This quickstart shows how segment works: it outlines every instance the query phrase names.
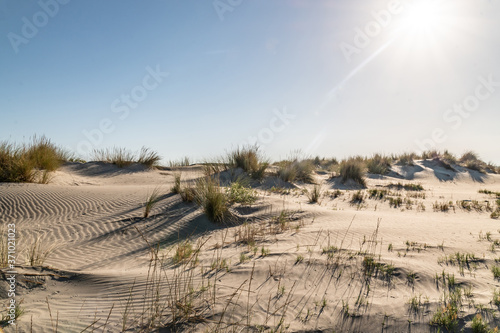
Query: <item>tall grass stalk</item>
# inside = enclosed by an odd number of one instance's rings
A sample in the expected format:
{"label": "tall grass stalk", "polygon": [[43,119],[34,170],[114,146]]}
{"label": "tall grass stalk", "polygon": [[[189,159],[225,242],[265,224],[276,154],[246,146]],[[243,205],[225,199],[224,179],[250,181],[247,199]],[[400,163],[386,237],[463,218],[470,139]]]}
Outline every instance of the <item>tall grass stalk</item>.
{"label": "tall grass stalk", "polygon": [[143,218],[148,218],[150,213],[154,207],[158,202],[161,194],[160,187],[155,187],[152,192],[148,195],[146,200],[144,204],[144,213]]}

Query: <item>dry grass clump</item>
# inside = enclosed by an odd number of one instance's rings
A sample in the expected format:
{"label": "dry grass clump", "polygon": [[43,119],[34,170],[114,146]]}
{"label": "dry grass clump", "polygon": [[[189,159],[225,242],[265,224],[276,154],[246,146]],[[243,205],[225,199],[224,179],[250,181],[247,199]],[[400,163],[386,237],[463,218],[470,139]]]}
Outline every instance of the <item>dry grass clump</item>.
{"label": "dry grass clump", "polygon": [[161,159],[161,158],[158,154],[158,153],[146,147],[142,147],[139,153],[138,160],[137,158],[137,163],[144,165],[149,168],[152,168],[158,165],[158,163]]}
{"label": "dry grass clump", "polygon": [[178,161],[172,160],[168,161],[168,163],[167,163],[170,168],[174,168],[181,167],[190,166],[191,164],[189,157],[187,157],[187,156]]}
{"label": "dry grass clump", "polygon": [[440,153],[436,150],[430,150],[428,151],[422,152],[420,158],[424,160],[431,159],[439,158],[440,157]]}
{"label": "dry grass clump", "polygon": [[457,163],[457,158],[451,153],[447,150],[446,149],[440,158],[442,161],[450,165],[458,164]]}
{"label": "dry grass clump", "polygon": [[178,264],[189,259],[193,254],[194,253],[192,244],[187,239],[186,241],[179,243],[175,249],[175,252],[172,258],[174,264]]}
{"label": "dry grass clump", "polygon": [[196,189],[192,186],[191,185],[184,187],[181,184],[181,173],[178,173],[174,175],[174,184],[171,190],[172,193],[179,194],[184,202],[191,202],[195,201],[196,197]]}
{"label": "dry grass clump", "polygon": [[0,269],[8,266],[8,240],[7,236],[8,236],[6,225],[2,225],[0,228],[0,233],[2,236],[0,239]]}
{"label": "dry grass clump", "polygon": [[329,171],[333,171],[333,170],[339,163],[337,159],[335,158],[328,158],[330,159],[325,158],[321,158],[317,155],[312,161],[312,162],[316,168]]}
{"label": "dry grass clump", "polygon": [[472,151],[468,151],[463,154],[459,160],[460,164],[465,167],[469,169],[481,172],[484,172],[485,163],[479,159],[478,155],[474,152]]}
{"label": "dry grass clump", "polygon": [[240,168],[249,174],[252,178],[257,179],[262,179],[269,164],[267,160],[265,160],[259,152],[257,146],[248,146],[244,147],[239,147],[233,151],[229,153],[228,158],[228,163],[229,167],[234,168]]}
{"label": "dry grass clump", "polygon": [[217,223],[226,223],[230,222],[232,215],[229,211],[230,201],[225,192],[219,184],[218,180],[211,177],[205,177],[198,180],[196,186],[196,196],[195,200],[202,209],[210,221]]}
{"label": "dry grass clump", "polygon": [[26,253],[26,259],[27,263],[31,266],[39,266],[43,265],[46,259],[55,251],[56,247],[55,245],[48,246],[41,241],[39,237],[35,237],[34,241],[25,249]]}
{"label": "dry grass clump", "polygon": [[148,195],[146,200],[144,204],[144,213],[143,218],[148,218],[151,211],[158,202],[160,199],[161,192],[160,191],[160,187],[156,187],[152,192],[152,193]]}
{"label": "dry grass clump", "polygon": [[307,183],[314,183],[314,179],[313,175],[314,169],[314,165],[312,161],[307,159],[301,160],[295,159],[291,161],[283,161],[279,163],[279,168],[277,172],[277,176],[284,181],[288,182],[301,181]]}
{"label": "dry grass clump", "polygon": [[320,185],[315,185],[312,190],[312,191],[308,193],[309,202],[312,203],[318,203],[322,193]]}
{"label": "dry grass clump", "polygon": [[131,152],[124,148],[114,147],[110,148],[94,150],[93,153],[92,160],[97,161],[113,164],[121,168],[129,166],[135,163],[143,164],[145,166],[150,168],[157,166],[161,158],[156,152],[146,147],[142,147],[138,155]]}
{"label": "dry grass clump", "polygon": [[371,158],[366,159],[366,164],[369,173],[376,174],[384,175],[388,173],[390,170],[391,164],[391,160],[389,157],[381,155],[382,154],[376,154]]}
{"label": "dry grass clump", "polygon": [[0,182],[34,182],[38,180],[43,183],[47,183],[50,179],[48,173],[56,170],[65,162],[72,158],[71,154],[54,144],[44,136],[38,137],[34,136],[28,144],[19,145],[7,142],[0,142]]}
{"label": "dry grass clump", "polygon": [[363,186],[366,186],[366,182],[364,176],[364,172],[365,167],[362,161],[358,158],[351,158],[344,160],[340,163],[340,175],[343,182],[345,182],[350,179],[354,181]]}
{"label": "dry grass clump", "polygon": [[416,154],[412,153],[404,153],[398,157],[398,162],[396,162],[400,165],[407,166],[413,166],[414,164],[414,159],[416,158]]}

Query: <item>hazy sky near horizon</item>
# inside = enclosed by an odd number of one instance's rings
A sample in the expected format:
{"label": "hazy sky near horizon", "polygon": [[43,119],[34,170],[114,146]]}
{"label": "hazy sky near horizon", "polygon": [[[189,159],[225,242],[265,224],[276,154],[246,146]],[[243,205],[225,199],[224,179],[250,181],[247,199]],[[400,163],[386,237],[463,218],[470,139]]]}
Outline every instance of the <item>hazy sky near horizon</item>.
{"label": "hazy sky near horizon", "polygon": [[71,0],[0,0],[0,117],[0,140],[24,141],[34,134],[43,135],[83,156],[90,150],[115,146],[138,150],[142,145],[157,150],[166,161],[188,156],[195,160],[216,156],[238,145],[255,142],[273,160],[288,156],[290,151],[301,149],[305,154],[342,157],[357,154],[398,153],[426,148],[449,149],[458,155],[468,149],[475,150],[485,160],[500,164],[500,34],[500,2],[493,0],[415,0],[411,1],[347,0],[209,0],[83,1]]}

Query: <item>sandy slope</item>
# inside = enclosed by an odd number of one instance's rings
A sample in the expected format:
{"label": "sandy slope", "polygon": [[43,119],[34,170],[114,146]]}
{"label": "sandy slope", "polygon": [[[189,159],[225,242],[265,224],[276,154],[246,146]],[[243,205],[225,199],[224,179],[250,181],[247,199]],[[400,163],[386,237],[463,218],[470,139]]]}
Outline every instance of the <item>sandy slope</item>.
{"label": "sandy slope", "polygon": [[[149,267],[151,255],[147,242],[161,245],[160,255],[165,257],[165,277],[160,283],[159,294],[167,299],[173,276],[186,267],[171,265],[172,246],[180,239],[190,238],[194,246],[203,243],[196,266],[189,271],[192,289],[210,285],[209,291],[196,293],[194,304],[207,321],[182,328],[188,331],[213,330],[224,311],[222,323],[216,330],[241,330],[245,326],[264,329],[279,326],[285,331],[388,332],[426,332],[434,330],[428,324],[447,288],[435,275],[454,274],[457,284],[462,287],[472,286],[472,297],[464,299],[460,314],[460,327],[468,327],[480,303],[493,311],[483,311],[483,316],[491,319],[498,310],[491,303],[493,289],[500,285],[493,277],[491,267],[498,256],[490,247],[494,240],[500,239],[500,221],[489,218],[490,212],[466,211],[456,206],[456,200],[494,201],[493,197],[478,193],[479,188],[500,191],[500,175],[482,174],[464,169],[452,172],[430,161],[420,161],[413,167],[394,167],[395,172],[387,177],[372,176],[368,180],[368,188],[386,189],[387,184],[399,182],[423,184],[425,198],[410,198],[415,202],[407,207],[391,208],[388,201],[369,199],[359,206],[350,204],[350,196],[356,192],[323,174],[316,175],[324,191],[342,188],[342,195],[336,199],[325,195],[319,204],[310,204],[301,190],[313,185],[296,184],[289,194],[270,193],[271,179],[258,187],[260,198],[252,208],[236,207],[234,211],[253,228],[262,231],[273,227],[272,218],[286,209],[291,215],[287,222],[292,228],[276,234],[265,232],[257,236],[257,251],[254,256],[254,247],[239,243],[237,234],[243,227],[222,228],[209,222],[195,205],[183,203],[178,195],[169,194],[173,181],[173,171],[150,171],[137,167],[124,170],[98,163],[68,164],[56,173],[51,184],[0,184],[0,214],[2,223],[17,223],[19,248],[26,248],[37,238],[45,248],[54,248],[42,267],[19,266],[18,300],[23,299],[24,314],[18,322],[19,331],[52,332],[57,322],[59,332],[79,332],[94,322],[99,331],[117,332],[121,331],[124,311],[131,308],[126,325],[131,332],[139,329],[146,299],[151,299]],[[478,259],[475,266],[460,271],[458,266],[439,262],[441,257],[458,252],[473,253]],[[371,254],[377,262],[394,265],[394,272],[387,278],[380,272],[370,277],[363,272],[362,261]],[[148,219],[142,218],[143,203],[147,195],[159,184],[164,194]],[[408,300],[416,294],[429,301],[416,313],[409,311]],[[201,169],[195,166],[182,169],[184,180],[194,179],[201,175]],[[454,202],[455,208],[447,212],[434,212],[432,206],[436,202]],[[217,258],[226,260],[226,267],[219,270],[210,268]],[[338,247],[329,260],[323,250],[330,246]],[[403,198],[416,192],[390,190]],[[0,281],[0,297],[5,298],[6,281]],[[481,239],[487,232],[491,232],[490,240]],[[418,203],[425,205],[425,211],[416,208]],[[242,252],[248,259],[240,263]],[[163,321],[170,315],[164,312]]]}

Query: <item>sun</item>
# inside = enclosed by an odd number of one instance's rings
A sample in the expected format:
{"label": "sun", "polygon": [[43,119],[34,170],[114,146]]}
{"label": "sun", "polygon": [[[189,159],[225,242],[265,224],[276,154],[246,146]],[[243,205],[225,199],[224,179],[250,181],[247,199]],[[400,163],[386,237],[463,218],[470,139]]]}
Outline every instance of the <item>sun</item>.
{"label": "sun", "polygon": [[443,10],[442,3],[438,0],[419,0],[407,5],[405,11],[407,14],[404,18],[404,26],[409,32],[418,33],[434,33],[440,26],[442,24],[445,17]]}

